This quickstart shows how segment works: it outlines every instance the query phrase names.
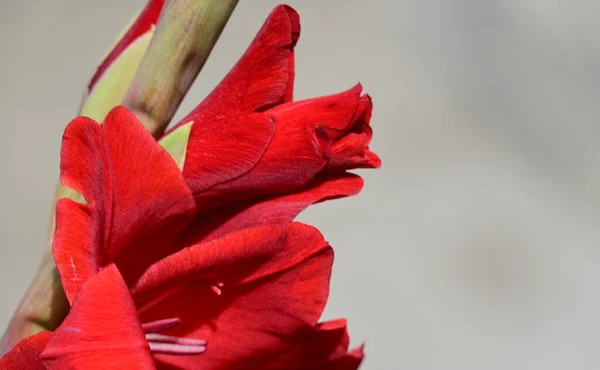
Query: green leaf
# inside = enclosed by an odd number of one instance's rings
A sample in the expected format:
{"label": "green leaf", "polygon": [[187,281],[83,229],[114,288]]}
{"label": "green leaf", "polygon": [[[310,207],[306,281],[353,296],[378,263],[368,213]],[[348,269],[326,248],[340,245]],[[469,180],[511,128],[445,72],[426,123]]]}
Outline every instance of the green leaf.
{"label": "green leaf", "polygon": [[159,143],[172,157],[175,161],[180,169],[183,170],[189,139],[193,122],[188,122],[170,133],[160,140]]}
{"label": "green leaf", "polygon": [[83,104],[80,115],[89,117],[101,123],[111,109],[120,104],[128,89],[143,59],[150,44],[154,31],[154,27],[151,30],[137,39],[125,49],[123,53],[111,64],[98,81]]}
{"label": "green leaf", "polygon": [[68,198],[78,203],[83,204],[88,204],[88,203],[83,196],[78,192],[59,183],[58,186],[56,196],[56,200],[59,200],[64,198]]}

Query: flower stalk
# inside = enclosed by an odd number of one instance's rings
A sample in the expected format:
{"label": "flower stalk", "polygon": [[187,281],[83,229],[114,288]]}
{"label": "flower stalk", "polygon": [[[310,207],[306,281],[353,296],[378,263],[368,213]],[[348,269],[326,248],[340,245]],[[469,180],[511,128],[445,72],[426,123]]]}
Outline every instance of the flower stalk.
{"label": "flower stalk", "polygon": [[123,100],[122,104],[132,110],[150,132],[156,137],[161,136],[196,77],[202,68],[226,23],[239,0],[167,0],[161,14],[161,18],[147,53],[136,73]]}
{"label": "flower stalk", "polygon": [[0,342],[0,358],[21,340],[42,331],[57,328],[69,311],[69,305],[62,287],[59,274],[54,262],[50,249],[48,249],[45,253],[37,273],[24,296],[18,306]]}

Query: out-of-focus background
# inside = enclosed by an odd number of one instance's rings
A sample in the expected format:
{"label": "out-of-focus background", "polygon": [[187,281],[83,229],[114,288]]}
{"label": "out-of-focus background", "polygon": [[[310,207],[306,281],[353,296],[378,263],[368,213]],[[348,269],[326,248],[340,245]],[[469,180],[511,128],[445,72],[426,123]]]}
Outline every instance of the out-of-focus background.
{"label": "out-of-focus background", "polygon": [[[365,370],[428,369],[600,369],[600,144],[600,72],[600,1],[480,0],[327,1],[289,0],[301,14],[303,30],[297,50],[297,99],[338,92],[360,80],[375,101],[373,149],[384,159],[382,170],[361,172],[367,184],[360,196],[315,206],[300,219],[318,226],[337,250],[332,289],[325,318],[348,317],[354,346],[366,341]],[[1,1],[0,6],[0,272],[0,326],[4,327],[33,275],[46,242],[47,223],[58,171],[61,131],[76,114],[83,89],[107,47],[145,1],[95,0]],[[215,86],[242,53],[276,1],[241,0],[212,55],[176,118],[191,109]]]}

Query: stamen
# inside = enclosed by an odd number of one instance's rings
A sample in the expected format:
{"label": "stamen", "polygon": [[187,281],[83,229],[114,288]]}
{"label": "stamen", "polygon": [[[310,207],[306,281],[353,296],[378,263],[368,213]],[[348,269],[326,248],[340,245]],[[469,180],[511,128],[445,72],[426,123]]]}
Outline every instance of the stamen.
{"label": "stamen", "polygon": [[210,287],[212,291],[216,293],[216,294],[220,296],[222,293],[221,289],[224,285],[224,283],[220,282],[215,285],[211,285]]}
{"label": "stamen", "polygon": [[179,337],[162,335],[160,334],[151,333],[145,335],[146,339],[149,341],[165,343],[181,344],[192,345],[206,346],[207,341],[202,339],[188,338],[183,338]]}
{"label": "stamen", "polygon": [[142,324],[142,328],[145,333],[150,333],[162,331],[176,326],[182,322],[179,318],[170,318],[168,319],[159,320]]}
{"label": "stamen", "polygon": [[180,345],[176,344],[162,343],[148,342],[152,353],[158,353],[176,355],[196,355],[204,353],[206,351],[206,347],[204,346]]}
{"label": "stamen", "polygon": [[150,346],[151,352],[175,355],[195,355],[203,353],[206,351],[207,341],[205,340],[192,338],[184,338],[159,334],[156,333],[179,325],[182,321],[178,318],[171,318],[145,323],[141,325],[145,335],[146,340]]}

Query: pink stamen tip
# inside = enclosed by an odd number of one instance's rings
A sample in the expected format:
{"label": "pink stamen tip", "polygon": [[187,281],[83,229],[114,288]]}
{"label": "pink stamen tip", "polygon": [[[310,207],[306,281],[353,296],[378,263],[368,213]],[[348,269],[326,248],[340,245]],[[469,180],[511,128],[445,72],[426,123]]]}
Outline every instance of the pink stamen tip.
{"label": "pink stamen tip", "polygon": [[168,319],[159,320],[142,324],[142,328],[144,333],[152,333],[161,331],[177,326],[182,322],[179,318],[170,318]]}
{"label": "pink stamen tip", "polygon": [[211,285],[210,287],[212,291],[216,293],[216,294],[220,296],[222,293],[221,289],[224,285],[224,283],[220,282],[215,285]]}

